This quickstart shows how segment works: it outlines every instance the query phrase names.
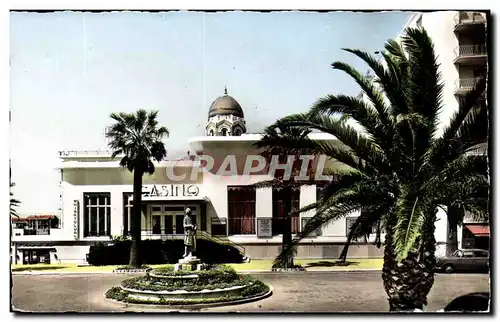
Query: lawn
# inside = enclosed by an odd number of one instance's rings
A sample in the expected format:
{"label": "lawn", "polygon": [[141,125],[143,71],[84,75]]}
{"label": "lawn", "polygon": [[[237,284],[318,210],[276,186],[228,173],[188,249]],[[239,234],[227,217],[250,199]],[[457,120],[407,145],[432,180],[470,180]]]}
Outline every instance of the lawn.
{"label": "lawn", "polygon": [[[380,257],[375,259],[349,259],[344,263],[335,260],[323,259],[299,259],[295,260],[295,263],[303,266],[309,270],[331,270],[354,269],[381,269],[383,261]],[[21,272],[23,271],[30,272],[111,272],[120,265],[98,266],[85,266],[79,267],[75,264],[63,264],[56,264],[16,265],[12,265],[12,272]],[[272,260],[260,260],[256,259],[251,261],[250,263],[234,264],[227,264],[239,271],[250,271],[254,270],[263,271],[270,271],[272,266]],[[161,265],[151,265],[153,268]]]}

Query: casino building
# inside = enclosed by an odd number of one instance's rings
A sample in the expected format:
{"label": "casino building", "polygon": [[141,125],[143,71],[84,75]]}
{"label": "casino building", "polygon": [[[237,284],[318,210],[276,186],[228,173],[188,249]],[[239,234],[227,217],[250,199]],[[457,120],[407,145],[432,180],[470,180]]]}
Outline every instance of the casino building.
{"label": "casino building", "polygon": [[[277,188],[255,188],[252,184],[272,178],[266,171],[245,176],[241,173],[247,156],[260,153],[253,145],[262,135],[247,133],[243,109],[235,99],[226,92],[216,99],[209,108],[205,136],[189,139],[191,152],[180,160],[165,160],[157,163],[155,174],[143,177],[143,199],[141,227],[143,239],[162,239],[183,238],[183,215],[186,207],[192,209],[195,221],[202,238],[211,238],[223,243],[231,244],[251,258],[274,258],[279,252],[282,239],[284,208],[284,194]],[[90,246],[98,242],[106,242],[118,235],[129,236],[133,185],[133,175],[119,166],[119,157],[112,160],[110,151],[60,151],[61,209],[58,225],[50,228],[49,232],[24,234],[24,228],[17,226],[13,229],[13,250],[23,262],[42,257],[54,261],[84,263]],[[302,241],[297,253],[297,258],[338,258],[345,242],[350,226],[359,214],[352,213],[320,230]],[[235,155],[238,175],[215,174],[221,164],[215,164],[213,171],[203,171],[196,154],[210,155],[216,160],[223,160],[228,155]],[[307,185],[293,191],[292,202],[294,207],[303,207],[316,201],[321,185]],[[368,240],[354,243],[349,250],[349,257],[382,257],[382,250],[373,245],[374,233]],[[299,232],[315,212],[307,212],[292,218],[292,233]],[[446,219],[436,223],[436,235],[446,237]],[[312,133],[311,139],[335,142],[335,137],[319,133]],[[327,161],[325,168],[339,167],[338,163]],[[184,178],[180,181],[171,179],[169,172]]]}

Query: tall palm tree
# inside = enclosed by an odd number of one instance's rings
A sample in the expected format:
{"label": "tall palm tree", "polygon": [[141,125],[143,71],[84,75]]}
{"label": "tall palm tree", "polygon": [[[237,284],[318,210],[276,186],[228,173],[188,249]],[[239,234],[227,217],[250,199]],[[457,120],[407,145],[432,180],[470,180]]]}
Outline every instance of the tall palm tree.
{"label": "tall palm tree", "polygon": [[[299,174],[301,163],[297,161],[300,155],[308,155],[312,150],[310,149],[312,142],[308,136],[310,131],[292,127],[284,128],[277,126],[270,126],[265,129],[265,133],[261,140],[254,144],[256,147],[264,150],[263,154],[267,156],[268,162],[270,162],[273,156],[279,156],[279,163],[287,163],[287,156],[294,156],[294,162],[291,171],[291,178],[285,178],[282,174],[275,175],[275,178],[269,181],[263,181],[254,185],[257,187],[270,187],[276,189],[284,189],[284,202],[285,216],[283,220],[284,229],[282,239],[282,249],[289,247],[292,241],[292,217],[298,209],[292,208],[292,197],[293,189],[299,189],[302,184],[314,184],[310,181],[295,181],[295,176]],[[294,267],[293,254],[289,254],[289,256],[283,257],[278,257],[273,264],[273,268],[290,268]]]}
{"label": "tall palm tree", "polygon": [[[485,88],[485,80],[480,81],[466,99],[459,102],[459,109],[452,117],[441,136],[437,137],[438,115],[441,109],[442,84],[431,39],[423,29],[407,28],[400,44],[392,40],[388,41],[382,54],[385,61],[384,65],[368,53],[352,49],[344,49],[364,60],[376,75],[375,83],[345,63],[335,62],[331,67],[345,72],[355,80],[369,101],[343,95],[329,95],[318,100],[309,113],[291,115],[276,122],[281,127],[297,127],[308,130],[317,130],[334,135],[343,145],[315,144],[316,154],[324,154],[349,166],[352,170],[329,183],[319,201],[299,211],[316,208],[316,214],[308,223],[304,229],[279,256],[285,257],[284,251],[292,252],[300,240],[318,228],[357,210],[362,212],[351,228],[346,247],[353,240],[367,235],[375,226],[379,243],[382,229],[385,230],[384,247],[384,262],[382,275],[391,311],[422,309],[434,281],[435,247],[434,226],[437,208],[442,205],[458,205],[473,212],[488,213],[484,202],[476,202],[477,191],[487,192],[489,188],[486,155],[469,155],[469,151],[479,144],[486,142],[488,137],[488,111],[486,106],[477,103]],[[346,257],[347,248],[341,254]]]}
{"label": "tall palm tree", "polygon": [[160,161],[165,158],[167,153],[162,139],[170,134],[168,130],[165,126],[159,126],[157,118],[158,111],[146,111],[141,109],[134,113],[113,113],[109,116],[115,121],[110,127],[106,135],[110,140],[108,144],[112,151],[112,159],[119,155],[123,155],[120,161],[120,165],[133,173],[133,203],[131,221],[131,230],[132,240],[130,253],[129,266],[140,267],[142,263],[140,252],[141,228],[142,179],[144,174],[153,174],[155,170],[154,161]]}

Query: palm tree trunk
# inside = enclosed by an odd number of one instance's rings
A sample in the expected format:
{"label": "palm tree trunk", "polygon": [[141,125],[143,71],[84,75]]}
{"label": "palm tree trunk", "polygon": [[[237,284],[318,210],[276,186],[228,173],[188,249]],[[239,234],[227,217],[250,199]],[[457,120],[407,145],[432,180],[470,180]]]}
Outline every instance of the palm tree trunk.
{"label": "palm tree trunk", "polygon": [[448,230],[447,234],[446,251],[446,255],[449,256],[453,254],[458,248],[458,219],[457,221],[459,215],[460,209],[456,207],[448,206],[447,212]]}
{"label": "palm tree trunk", "polygon": [[[291,223],[292,201],[292,190],[291,186],[285,187],[286,191],[285,210],[284,227],[282,241],[282,248],[286,247],[291,244],[292,240]],[[289,256],[284,264],[284,268],[292,268],[294,265],[293,260],[293,256]]]}
{"label": "palm tree trunk", "polygon": [[130,252],[129,265],[133,267],[140,268],[142,263],[140,253],[141,229],[141,224],[142,184],[142,180],[143,172],[139,169],[136,168],[134,171],[133,192],[133,200],[131,222],[131,234],[132,238]]}
{"label": "palm tree trunk", "polygon": [[408,257],[399,263],[396,260],[396,253],[392,243],[392,236],[395,225],[395,217],[393,213],[388,220],[387,224],[385,240],[384,261],[382,275],[384,287],[389,297],[389,311],[413,311],[416,309],[422,310],[427,303],[427,296],[434,282],[435,252],[435,244],[434,229],[435,213],[426,218],[422,232],[420,249],[415,249],[408,253]]}

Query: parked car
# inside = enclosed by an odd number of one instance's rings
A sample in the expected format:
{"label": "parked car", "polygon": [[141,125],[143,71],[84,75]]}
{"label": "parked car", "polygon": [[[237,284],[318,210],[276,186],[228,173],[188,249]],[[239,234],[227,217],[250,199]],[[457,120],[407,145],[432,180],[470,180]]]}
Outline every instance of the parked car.
{"label": "parked car", "polygon": [[438,257],[436,263],[438,271],[443,271],[447,273],[452,273],[456,271],[488,271],[489,267],[489,251],[480,249],[459,249],[450,256]]}

